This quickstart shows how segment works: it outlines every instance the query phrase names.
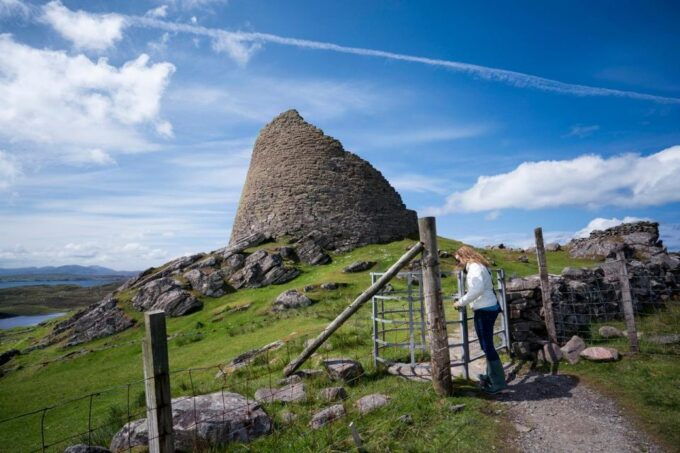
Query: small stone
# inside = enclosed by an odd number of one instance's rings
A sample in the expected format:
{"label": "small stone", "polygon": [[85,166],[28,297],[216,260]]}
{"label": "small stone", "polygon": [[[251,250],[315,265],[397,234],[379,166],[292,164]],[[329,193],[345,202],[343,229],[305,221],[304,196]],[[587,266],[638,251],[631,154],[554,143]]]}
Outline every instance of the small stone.
{"label": "small stone", "polygon": [[287,410],[284,410],[280,412],[279,417],[283,424],[284,424],[288,425],[293,423],[298,417],[297,415]]}
{"label": "small stone", "polygon": [[561,350],[557,344],[552,343],[548,343],[543,346],[543,353],[544,361],[551,363],[558,363],[562,358],[563,354]]}
{"label": "small stone", "polygon": [[76,445],[70,446],[65,449],[63,453],[111,453],[111,451],[107,448],[82,444],[78,444]]}
{"label": "small stone", "polygon": [[321,399],[327,402],[331,402],[340,401],[346,399],[348,395],[344,387],[328,387],[330,388],[325,388],[320,391],[319,395],[320,399]]}
{"label": "small stone", "polygon": [[304,292],[309,292],[314,291],[319,287],[316,285],[305,285],[303,289]]}
{"label": "small stone", "polygon": [[615,338],[623,336],[622,332],[617,328],[612,326],[603,326],[598,329],[598,332],[601,337],[609,339],[610,338]]}
{"label": "small stone", "polygon": [[413,419],[411,415],[409,414],[405,414],[396,419],[399,420],[397,421],[406,425],[410,425],[413,424]]}
{"label": "small stone", "polygon": [[455,404],[457,405],[453,405],[449,406],[449,411],[456,413],[461,411],[467,406],[464,404]]}
{"label": "small stone", "polygon": [[356,261],[351,264],[343,269],[343,272],[347,273],[351,273],[362,272],[367,270],[374,266],[377,263],[370,261]]}
{"label": "small stone", "polygon": [[515,423],[514,425],[516,430],[520,433],[527,433],[533,430],[533,428],[531,427],[526,426],[519,423]]}
{"label": "small stone", "polygon": [[586,347],[585,342],[578,336],[574,335],[561,349],[563,355],[567,360],[571,364],[575,364],[579,362],[581,353]]}
{"label": "small stone", "polygon": [[364,372],[362,365],[357,361],[346,358],[335,358],[331,359],[325,360],[322,363],[328,374],[332,380],[339,380],[350,383],[359,378]]}
{"label": "small stone", "polygon": [[361,414],[363,415],[373,411],[385,405],[389,402],[391,398],[386,395],[377,393],[362,397],[356,402],[356,406]]}
{"label": "small stone", "polygon": [[293,383],[280,388],[262,388],[257,390],[254,396],[256,401],[263,403],[280,402],[303,402],[306,398],[306,390],[303,383]]}
{"label": "small stone", "polygon": [[294,374],[278,381],[279,386],[284,386],[297,383],[302,382],[302,378],[298,375]]}
{"label": "small stone", "polygon": [[342,417],[346,414],[343,404],[336,404],[320,411],[313,415],[312,419],[309,424],[312,429],[318,429],[335,420]]}
{"label": "small stone", "polygon": [[518,262],[524,263],[528,263],[529,261],[529,260],[528,256],[523,254],[524,255],[520,255],[517,259]]}
{"label": "small stone", "polygon": [[591,361],[598,362],[606,362],[619,360],[620,356],[618,351],[616,349],[607,347],[590,347],[585,349],[580,353],[580,357]]}
{"label": "small stone", "polygon": [[320,285],[321,289],[328,290],[337,290],[340,286],[340,284],[332,282],[327,282],[329,283],[324,283]]}
{"label": "small stone", "polygon": [[661,345],[668,345],[680,343],[680,334],[662,334],[660,335],[653,335],[646,337],[646,341],[654,344]]}

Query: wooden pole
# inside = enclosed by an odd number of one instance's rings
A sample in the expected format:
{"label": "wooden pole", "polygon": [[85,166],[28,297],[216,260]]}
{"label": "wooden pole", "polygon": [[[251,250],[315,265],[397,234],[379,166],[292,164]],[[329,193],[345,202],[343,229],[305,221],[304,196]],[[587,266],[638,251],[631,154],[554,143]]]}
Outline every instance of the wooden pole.
{"label": "wooden pole", "polygon": [[639,353],[639,345],[633,307],[632,302],[632,298],[629,278],[627,272],[626,260],[623,251],[618,251],[616,254],[617,259],[620,263],[619,282],[620,280],[622,302],[630,347],[630,351],[634,353]]}
{"label": "wooden pole", "polygon": [[149,449],[150,453],[167,453],[174,452],[172,412],[166,327],[165,318],[165,312],[161,310],[145,312],[145,337],[143,343],[143,358],[146,396]]}
{"label": "wooden pole", "polygon": [[374,283],[365,291],[359,295],[356,299],[321,332],[318,337],[301,352],[299,356],[289,363],[283,370],[284,376],[290,376],[348,319],[366,302],[379,292],[395,275],[419,253],[423,250],[423,244],[419,242],[413,246],[396,262]]}
{"label": "wooden pole", "polygon": [[431,371],[433,387],[439,395],[448,396],[452,395],[452,384],[448,338],[441,287],[441,276],[437,243],[435,217],[425,217],[418,220],[420,235],[420,239],[424,246],[422,260],[424,301],[426,310],[431,359]]}
{"label": "wooden pole", "polygon": [[550,287],[545,250],[543,236],[541,227],[539,227],[534,230],[535,236],[537,260],[539,269],[539,273],[541,285],[542,299],[546,329],[551,342],[557,344],[557,337],[551,298],[550,293]]}

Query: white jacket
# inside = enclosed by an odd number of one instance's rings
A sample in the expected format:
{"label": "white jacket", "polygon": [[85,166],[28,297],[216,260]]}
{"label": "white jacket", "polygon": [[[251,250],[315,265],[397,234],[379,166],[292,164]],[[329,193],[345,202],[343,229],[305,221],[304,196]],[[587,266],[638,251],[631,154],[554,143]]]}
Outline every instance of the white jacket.
{"label": "white jacket", "polygon": [[472,310],[488,307],[492,307],[498,303],[496,296],[493,290],[493,283],[490,273],[484,265],[477,263],[469,263],[466,267],[467,274],[466,279],[467,293],[459,301],[464,305],[471,304]]}

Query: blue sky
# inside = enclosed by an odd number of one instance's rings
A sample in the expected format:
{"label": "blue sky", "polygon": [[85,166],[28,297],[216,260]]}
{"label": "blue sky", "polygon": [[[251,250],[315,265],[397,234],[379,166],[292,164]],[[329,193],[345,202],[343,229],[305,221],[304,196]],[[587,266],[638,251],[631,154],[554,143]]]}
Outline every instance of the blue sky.
{"label": "blue sky", "polygon": [[440,233],[479,245],[502,242],[521,246],[530,244],[534,227],[543,226],[547,239],[565,241],[590,229],[641,218],[659,220],[666,245],[680,249],[680,7],[671,2],[587,2],[460,2],[353,2],[217,0],[42,2],[0,0],[0,266],[98,264],[120,269],[140,269],[186,253],[211,250],[226,245],[254,140],[260,128],[278,113],[291,108],[376,166],[401,193],[406,205],[422,214],[436,214]]}

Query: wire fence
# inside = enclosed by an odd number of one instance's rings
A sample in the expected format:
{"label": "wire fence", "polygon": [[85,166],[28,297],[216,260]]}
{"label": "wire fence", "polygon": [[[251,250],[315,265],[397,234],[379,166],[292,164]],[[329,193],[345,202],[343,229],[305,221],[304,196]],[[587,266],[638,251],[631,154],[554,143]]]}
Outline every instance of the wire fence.
{"label": "wire fence", "polygon": [[[282,368],[293,359],[317,333],[301,335],[272,347],[265,347],[252,356],[242,355],[230,362],[173,370],[169,374],[173,395],[179,395],[172,400],[173,412],[183,414],[175,420],[175,444],[190,451],[200,451],[231,442],[246,442],[264,434],[275,437],[282,435],[282,427],[295,418],[308,427],[316,413],[335,404],[342,404],[342,398],[336,400],[322,395],[322,390],[332,385],[345,385],[352,387],[364,378],[373,376],[378,370],[372,365],[372,352],[370,348],[370,321],[358,318],[349,322],[331,338],[332,348],[323,346],[308,360],[315,371],[302,370],[282,380]],[[45,452],[62,451],[70,445],[79,444],[110,447],[115,451],[131,451],[150,442],[148,427],[141,422],[154,407],[147,407],[144,388],[153,377],[132,381],[70,398],[57,403],[0,419],[0,433],[9,436],[0,447],[0,451]],[[334,384],[319,368],[324,362],[339,356],[360,364],[339,383]],[[324,448],[351,448],[344,424],[330,424],[316,434]],[[182,335],[171,335],[167,339],[175,339]],[[137,341],[119,344],[141,343]]]}
{"label": "wire fence", "polygon": [[551,297],[558,339],[562,345],[574,335],[582,336],[589,344],[629,347],[628,326],[625,320],[624,299],[627,288],[622,283],[620,270],[622,265],[627,265],[627,278],[634,318],[634,324],[639,346],[639,352],[648,353],[680,354],[680,269],[664,269],[659,266],[649,266],[612,259],[597,269],[589,271],[579,271],[572,275],[568,273],[559,280],[551,282]]}

